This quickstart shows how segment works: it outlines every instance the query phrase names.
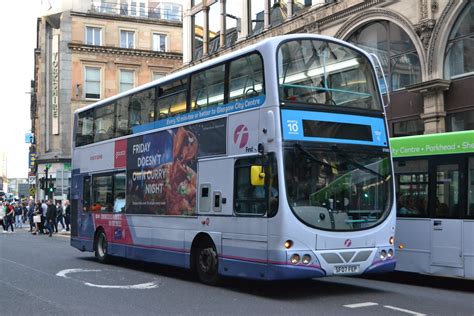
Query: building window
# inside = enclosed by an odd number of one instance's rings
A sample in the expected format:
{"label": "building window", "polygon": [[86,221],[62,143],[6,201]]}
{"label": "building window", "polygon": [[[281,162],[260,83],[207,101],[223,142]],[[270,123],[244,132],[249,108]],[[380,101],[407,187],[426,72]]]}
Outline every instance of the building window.
{"label": "building window", "polygon": [[294,0],[292,1],[293,9],[293,15],[296,15],[303,11],[304,11],[308,10],[306,9],[316,4],[321,4],[320,1],[314,0]]}
{"label": "building window", "polygon": [[98,99],[100,99],[101,95],[100,90],[100,75],[101,71],[100,68],[90,67],[86,67],[85,70],[85,98]]}
{"label": "building window", "polygon": [[193,21],[193,60],[196,60],[202,58],[203,54],[203,45],[204,23],[204,15],[203,11],[200,11],[200,12],[194,15],[192,19]]}
{"label": "building window", "polygon": [[166,74],[164,73],[157,72],[153,72],[153,76],[152,80],[155,80],[160,79],[166,76]]}
{"label": "building window", "polygon": [[120,70],[120,75],[119,92],[123,92],[132,89],[134,86],[134,71],[132,70]]}
{"label": "building window", "polygon": [[474,130],[474,110],[471,110],[467,111],[450,114],[446,115],[447,131],[449,132],[469,130]]}
{"label": "building window", "polygon": [[164,34],[153,33],[153,50],[156,51],[163,52],[167,51],[166,46],[167,38],[168,37]]}
{"label": "building window", "polygon": [[220,2],[216,2],[208,7],[208,17],[209,23],[207,32],[208,34],[208,39],[209,43],[208,54],[212,54],[216,52],[219,48],[220,42],[220,23],[216,23],[212,21],[220,21]]}
{"label": "building window", "polygon": [[134,48],[135,46],[135,32],[133,31],[120,30],[120,47],[123,48]]}
{"label": "building window", "polygon": [[[395,24],[388,21],[378,21],[367,24],[354,32],[347,40],[370,53],[376,54],[380,59],[390,90],[396,90],[404,88],[405,86],[417,83],[421,81],[421,68],[418,54],[413,43],[405,31]],[[382,92],[386,93],[386,87],[381,85]]]}
{"label": "building window", "polygon": [[450,34],[447,45],[445,56],[445,77],[449,79],[463,74],[474,73],[474,2],[471,1],[463,11]]}
{"label": "building window", "polygon": [[276,0],[270,8],[270,25],[274,27],[282,23],[286,20],[288,15],[287,12],[288,1],[286,0]]}
{"label": "building window", "polygon": [[85,44],[90,45],[100,46],[101,44],[101,28],[97,27],[86,27],[86,31],[85,35],[86,39],[85,40]]}
{"label": "building window", "polygon": [[[250,10],[249,15],[250,13],[249,28],[249,32],[252,36],[253,35],[257,34],[263,31],[264,27],[264,1],[249,1],[248,6]],[[264,0],[267,1],[269,0]]]}
{"label": "building window", "polygon": [[424,124],[423,120],[419,119],[412,119],[414,120],[409,120],[398,122],[394,122],[393,125],[393,133],[392,137],[400,137],[405,136],[420,135],[424,134]]}

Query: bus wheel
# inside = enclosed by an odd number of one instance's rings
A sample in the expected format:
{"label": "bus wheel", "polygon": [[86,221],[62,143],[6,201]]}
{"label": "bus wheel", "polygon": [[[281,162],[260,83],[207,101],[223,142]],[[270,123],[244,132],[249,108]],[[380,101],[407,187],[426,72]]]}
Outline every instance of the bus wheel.
{"label": "bus wheel", "polygon": [[95,252],[95,256],[100,263],[107,263],[109,259],[109,256],[107,250],[108,245],[106,235],[104,231],[100,230],[97,235],[95,241],[95,248],[94,246]]}
{"label": "bus wheel", "polygon": [[197,273],[198,278],[202,283],[210,285],[216,285],[219,281],[220,278],[218,274],[218,258],[216,249],[212,242],[208,241],[204,241],[199,244],[197,249],[195,266]]}

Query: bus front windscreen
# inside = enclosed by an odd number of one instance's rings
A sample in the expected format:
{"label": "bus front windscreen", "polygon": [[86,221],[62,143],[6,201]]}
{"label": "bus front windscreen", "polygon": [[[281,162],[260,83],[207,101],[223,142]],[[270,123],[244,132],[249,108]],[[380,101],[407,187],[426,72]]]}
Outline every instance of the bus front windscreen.
{"label": "bus front windscreen", "polygon": [[390,157],[388,153],[378,152],[343,152],[335,149],[331,151],[305,148],[297,144],[285,149],[285,178],[288,201],[291,209],[298,219],[307,225],[319,229],[335,231],[346,231],[366,229],[375,226],[385,219],[389,212],[392,199],[392,178]]}
{"label": "bus front windscreen", "polygon": [[373,69],[368,59],[360,53],[346,46],[327,41],[309,39],[305,40],[300,39],[286,42],[279,47],[278,54],[278,69],[280,101],[286,105],[294,103],[313,106],[322,105],[373,110],[382,110],[375,84]]}

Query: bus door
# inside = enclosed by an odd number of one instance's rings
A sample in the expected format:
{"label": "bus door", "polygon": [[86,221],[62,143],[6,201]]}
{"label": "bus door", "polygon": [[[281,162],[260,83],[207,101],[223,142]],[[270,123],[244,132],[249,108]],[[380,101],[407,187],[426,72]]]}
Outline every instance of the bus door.
{"label": "bus door", "polygon": [[432,272],[434,273],[442,267],[457,268],[463,268],[462,239],[462,224],[461,215],[464,202],[462,198],[465,187],[465,177],[463,174],[464,166],[464,162],[460,159],[442,157],[431,160],[431,174],[430,185],[431,189],[430,196],[430,207],[432,216],[431,223],[431,262]]}
{"label": "bus door", "polygon": [[91,177],[86,175],[83,179],[82,202],[82,207],[79,211],[80,216],[80,220],[79,227],[80,235],[88,237],[93,236],[94,232],[93,221],[91,209]]}

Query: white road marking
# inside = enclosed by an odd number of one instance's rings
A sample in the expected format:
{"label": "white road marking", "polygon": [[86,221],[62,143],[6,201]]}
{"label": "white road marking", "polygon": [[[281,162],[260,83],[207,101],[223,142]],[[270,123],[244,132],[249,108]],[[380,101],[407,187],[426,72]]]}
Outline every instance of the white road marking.
{"label": "white road marking", "polygon": [[99,285],[86,282],[84,284],[91,287],[103,288],[116,289],[151,289],[156,288],[160,285],[159,284],[158,282],[152,282],[140,284],[130,285]]}
{"label": "white road marking", "polygon": [[70,273],[87,272],[98,272],[102,270],[96,270],[78,269],[64,269],[66,270],[62,270],[57,273],[56,272],[56,276],[67,278],[69,279],[70,278],[66,275]]}
{"label": "white road marking", "polygon": [[396,307],[388,305],[384,305],[384,307],[390,309],[406,313],[413,315],[420,316],[426,316],[426,314],[421,313],[409,310]]}
{"label": "white road marking", "polygon": [[[141,290],[146,289],[151,289],[159,287],[159,282],[152,282],[139,284],[129,285],[105,285],[95,284],[87,282],[81,282],[87,286],[100,288],[117,289],[137,289]],[[92,269],[88,269],[90,270],[77,268],[75,269],[67,269],[59,271],[55,276],[63,277],[67,279],[71,279],[66,275],[71,273],[90,272],[99,272],[102,270]]]}
{"label": "white road marking", "polygon": [[353,304],[343,305],[344,307],[351,308],[360,308],[365,307],[374,306],[378,305],[378,303],[370,302],[362,302],[364,303],[359,303]]}

